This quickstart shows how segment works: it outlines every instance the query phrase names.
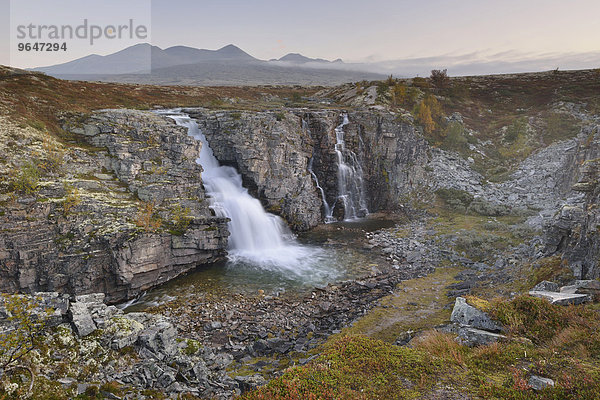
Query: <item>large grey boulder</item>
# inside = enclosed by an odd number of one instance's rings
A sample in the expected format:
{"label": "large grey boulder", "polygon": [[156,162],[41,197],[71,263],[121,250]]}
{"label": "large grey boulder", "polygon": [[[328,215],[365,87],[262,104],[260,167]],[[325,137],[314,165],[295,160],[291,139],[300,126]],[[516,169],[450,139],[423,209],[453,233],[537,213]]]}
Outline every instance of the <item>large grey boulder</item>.
{"label": "large grey boulder", "polygon": [[94,332],[97,328],[95,324],[85,303],[79,303],[75,302],[70,305],[69,314],[72,323],[77,333],[80,337],[84,337]]}
{"label": "large grey boulder", "polygon": [[574,284],[566,286],[560,287],[560,293],[581,294],[587,294],[595,296],[600,296],[600,281],[596,280],[577,280]]}
{"label": "large grey boulder", "polygon": [[155,324],[145,329],[139,334],[138,343],[141,347],[151,351],[157,359],[162,360],[174,355],[177,351],[177,344],[176,340],[177,330],[171,323],[166,320],[160,320]]}
{"label": "large grey boulder", "polygon": [[501,331],[502,327],[500,324],[492,320],[488,314],[468,304],[465,298],[461,297],[457,297],[455,303],[451,316],[451,321],[462,326],[467,326],[478,329],[490,331]]}

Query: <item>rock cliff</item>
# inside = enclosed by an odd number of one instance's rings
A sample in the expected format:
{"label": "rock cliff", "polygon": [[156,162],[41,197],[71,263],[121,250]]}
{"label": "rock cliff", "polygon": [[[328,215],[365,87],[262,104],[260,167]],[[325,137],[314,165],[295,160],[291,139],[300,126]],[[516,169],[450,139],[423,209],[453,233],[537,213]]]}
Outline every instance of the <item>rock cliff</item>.
{"label": "rock cliff", "polygon": [[596,279],[600,277],[600,269],[598,263],[600,255],[600,238],[598,234],[598,227],[600,223],[600,214],[597,209],[600,202],[600,188],[598,184],[600,175],[600,126],[597,119],[585,127],[578,143],[579,147],[575,164],[578,171],[578,180],[572,187],[573,191],[582,195],[583,197],[563,205],[545,228],[546,255],[562,254],[563,263],[572,270],[575,277],[579,279]]}
{"label": "rock cliff", "polygon": [[[187,132],[168,119],[151,113],[126,110],[108,110],[85,116],[65,118],[64,125],[70,141],[61,143],[41,132],[33,132],[12,127],[12,135],[24,153],[6,152],[14,156],[7,163],[12,171],[3,186],[0,226],[0,290],[8,292],[48,290],[79,294],[98,292],[106,293],[108,302],[117,302],[132,298],[149,288],[167,281],[199,265],[212,262],[224,256],[228,234],[226,220],[212,216],[204,197],[200,166],[194,163],[201,144],[187,136]],[[11,146],[10,136],[4,137],[2,146]]]}
{"label": "rock cliff", "polygon": [[[287,109],[278,112],[212,111],[204,109],[186,109],[190,116],[196,119],[220,162],[237,168],[242,175],[246,187],[261,200],[267,209],[284,217],[295,230],[306,230],[322,222],[324,217],[321,196],[314,180],[308,171],[309,163],[325,193],[328,204],[333,205],[338,195],[336,140],[335,129],[342,121],[343,110],[310,111],[303,109]],[[349,124],[344,127],[346,148],[356,154],[363,169],[369,211],[396,209],[401,203],[401,196],[425,182],[428,143],[415,131],[413,124],[400,122],[390,112],[364,111],[348,111]]]}

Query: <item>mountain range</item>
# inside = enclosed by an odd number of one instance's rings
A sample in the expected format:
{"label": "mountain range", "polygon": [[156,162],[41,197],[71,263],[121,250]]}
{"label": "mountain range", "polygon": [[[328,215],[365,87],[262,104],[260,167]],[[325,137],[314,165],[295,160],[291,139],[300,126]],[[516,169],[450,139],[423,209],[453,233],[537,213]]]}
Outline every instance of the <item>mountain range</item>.
{"label": "mountain range", "polygon": [[266,61],[258,59],[231,44],[216,50],[199,49],[185,46],[175,46],[164,49],[144,43],[129,47],[115,53],[104,56],[94,54],[65,63],[33,69],[61,79],[94,80],[118,82],[177,85],[247,85],[270,84],[333,85],[353,81],[382,79],[385,75],[364,71],[338,69],[344,62],[340,59],[333,61],[310,58],[297,53],[290,53],[278,59]]}

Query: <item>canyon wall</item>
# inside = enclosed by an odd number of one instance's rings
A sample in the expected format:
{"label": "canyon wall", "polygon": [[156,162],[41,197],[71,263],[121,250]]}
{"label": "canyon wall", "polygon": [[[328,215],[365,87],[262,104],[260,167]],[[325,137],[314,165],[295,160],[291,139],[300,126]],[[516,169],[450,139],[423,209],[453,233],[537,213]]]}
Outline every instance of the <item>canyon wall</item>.
{"label": "canyon wall", "polygon": [[[166,118],[149,113],[125,110],[113,110],[67,120],[65,126],[70,142],[46,146],[43,157],[59,161],[53,170],[42,173],[36,188],[30,193],[3,193],[0,223],[0,291],[56,291],[80,294],[99,292],[107,293],[107,301],[118,302],[137,296],[145,290],[169,280],[198,266],[221,259],[225,254],[228,233],[226,219],[212,216],[205,197],[201,177],[201,167],[195,163],[201,144],[188,136],[185,130]],[[33,149],[38,144],[34,138],[24,137],[22,145]],[[21,179],[28,167],[22,166]]]}
{"label": "canyon wall", "polygon": [[[306,230],[324,221],[323,202],[315,181],[308,171],[312,158],[312,169],[325,193],[328,204],[334,205],[338,196],[337,157],[335,150],[336,138],[335,129],[342,121],[344,110],[330,110],[310,111],[303,109],[288,109],[274,112],[222,111],[212,111],[204,109],[185,109],[196,120],[220,163],[235,166],[242,175],[245,185],[255,197],[259,198],[267,209],[284,217],[294,230]],[[388,112],[372,111],[348,111],[349,124],[344,127],[346,148],[355,153],[363,169],[369,211],[393,210],[402,204],[402,196],[411,192],[413,188],[425,184],[427,177],[428,145],[411,124],[400,122]],[[334,215],[341,219],[344,215],[342,207],[337,203]]]}

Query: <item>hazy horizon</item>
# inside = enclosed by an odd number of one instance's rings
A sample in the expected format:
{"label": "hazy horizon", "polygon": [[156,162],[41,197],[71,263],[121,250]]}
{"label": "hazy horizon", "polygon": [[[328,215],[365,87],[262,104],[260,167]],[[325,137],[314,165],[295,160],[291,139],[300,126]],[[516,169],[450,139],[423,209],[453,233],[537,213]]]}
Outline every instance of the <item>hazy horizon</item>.
{"label": "hazy horizon", "polygon": [[[427,2],[374,0],[368,3],[352,0],[337,4],[308,0],[302,3],[265,0],[246,2],[235,0],[215,2],[183,0],[168,1],[156,0],[138,0],[125,3],[109,0],[96,7],[97,2],[65,0],[55,0],[52,7],[31,7],[26,16],[33,21],[63,20],[68,17],[76,20],[87,15],[99,21],[112,21],[115,10],[126,9],[132,12],[145,5],[151,16],[151,44],[164,49],[177,45],[208,49],[217,49],[232,43],[254,57],[265,60],[280,58],[287,53],[299,53],[310,58],[343,59],[345,63],[369,65],[368,71],[401,75],[422,74],[433,68],[448,68],[450,75],[519,72],[553,69],[578,69],[600,67],[600,43],[598,39],[600,2],[588,0],[577,0],[569,3],[537,0],[524,2],[513,0],[492,4],[470,0],[456,1],[451,3],[435,0]],[[68,54],[21,54],[23,61],[9,64],[16,67],[29,68],[59,64],[93,54],[111,54],[133,44],[119,41],[106,41],[94,47],[73,43]],[[1,62],[7,64],[11,47],[4,39],[0,45]],[[49,4],[40,0],[26,0],[27,4]],[[0,4],[7,8],[10,0],[0,0]]]}

